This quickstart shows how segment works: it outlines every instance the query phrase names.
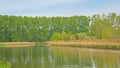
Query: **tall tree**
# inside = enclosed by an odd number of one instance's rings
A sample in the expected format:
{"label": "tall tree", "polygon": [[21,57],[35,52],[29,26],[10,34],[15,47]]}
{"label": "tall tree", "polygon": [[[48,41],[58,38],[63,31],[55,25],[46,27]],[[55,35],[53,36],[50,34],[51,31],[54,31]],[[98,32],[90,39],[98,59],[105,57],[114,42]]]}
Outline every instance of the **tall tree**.
{"label": "tall tree", "polygon": [[91,26],[90,31],[92,35],[99,39],[104,39],[113,38],[115,35],[115,31],[114,33],[115,30],[113,26],[113,25],[108,18],[109,17],[102,15],[104,16],[94,15],[93,17],[93,21]]}

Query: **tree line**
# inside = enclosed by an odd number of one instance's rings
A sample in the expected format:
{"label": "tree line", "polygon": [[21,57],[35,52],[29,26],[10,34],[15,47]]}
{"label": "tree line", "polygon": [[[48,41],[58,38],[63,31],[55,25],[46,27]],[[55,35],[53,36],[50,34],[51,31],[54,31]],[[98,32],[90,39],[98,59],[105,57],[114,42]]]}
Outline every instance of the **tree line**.
{"label": "tree line", "polygon": [[0,42],[9,42],[20,41],[38,42],[42,41],[57,40],[74,40],[91,39],[119,39],[120,37],[120,15],[118,15],[114,13],[110,13],[107,15],[94,15],[90,17],[88,16],[80,16],[62,17],[44,17],[46,16],[38,17],[39,16],[34,17],[30,17],[24,16],[25,17],[20,16],[16,16],[0,15]]}

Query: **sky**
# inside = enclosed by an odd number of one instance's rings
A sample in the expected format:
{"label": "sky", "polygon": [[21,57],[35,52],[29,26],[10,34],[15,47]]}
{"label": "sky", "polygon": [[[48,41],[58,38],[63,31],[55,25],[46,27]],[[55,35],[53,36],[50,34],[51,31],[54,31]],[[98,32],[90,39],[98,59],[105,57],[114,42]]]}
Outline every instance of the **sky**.
{"label": "sky", "polygon": [[116,13],[120,15],[120,0],[0,0],[0,15],[11,15],[26,16],[68,16],[79,15],[83,15],[90,16],[94,14],[103,14],[112,13],[112,12]]}

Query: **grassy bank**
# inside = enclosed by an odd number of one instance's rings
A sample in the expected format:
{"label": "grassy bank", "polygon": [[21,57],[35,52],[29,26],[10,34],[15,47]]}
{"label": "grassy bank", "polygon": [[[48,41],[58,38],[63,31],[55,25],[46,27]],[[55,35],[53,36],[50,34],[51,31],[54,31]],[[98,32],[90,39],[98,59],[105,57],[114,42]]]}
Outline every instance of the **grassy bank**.
{"label": "grassy bank", "polygon": [[78,40],[80,41],[74,40],[76,41],[50,41],[48,42],[49,46],[58,46],[71,47],[79,47],[92,48],[96,48],[109,49],[120,49],[120,40]]}
{"label": "grassy bank", "polygon": [[72,41],[55,41],[41,42],[2,42],[0,43],[0,47],[26,47],[38,45],[39,46],[40,45],[51,46],[55,46],[70,47],[78,47],[91,48],[95,48],[110,49],[120,49],[120,40],[74,40]]}
{"label": "grassy bank", "polygon": [[26,47],[31,46],[35,46],[35,43],[33,42],[1,42],[0,45],[2,47]]}

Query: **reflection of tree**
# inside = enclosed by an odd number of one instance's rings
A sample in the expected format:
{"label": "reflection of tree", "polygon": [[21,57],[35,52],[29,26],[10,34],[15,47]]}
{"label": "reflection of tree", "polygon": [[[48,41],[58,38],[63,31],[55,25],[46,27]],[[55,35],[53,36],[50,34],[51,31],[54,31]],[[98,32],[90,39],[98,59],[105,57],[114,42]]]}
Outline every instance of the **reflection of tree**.
{"label": "reflection of tree", "polygon": [[5,61],[10,63],[12,68],[29,68],[27,67],[32,68],[54,68],[61,67],[59,68],[70,67],[77,68],[92,67],[103,68],[107,67],[110,68],[110,66],[114,68],[118,68],[120,67],[119,62],[120,64],[120,54],[115,52],[107,51],[94,51],[94,50],[92,51],[79,48],[64,48],[60,47],[56,48],[50,48],[43,46],[35,46],[37,47],[33,47],[17,48],[0,48],[0,59],[1,61]]}

